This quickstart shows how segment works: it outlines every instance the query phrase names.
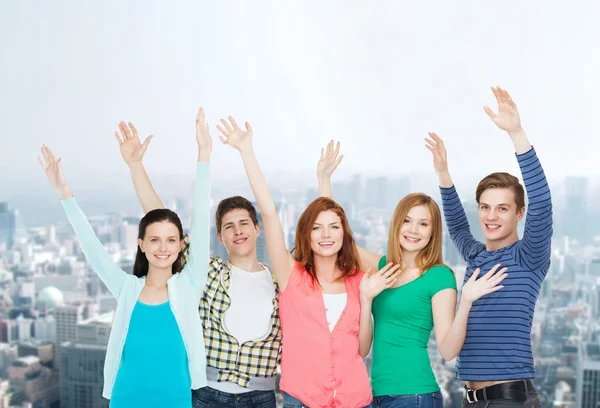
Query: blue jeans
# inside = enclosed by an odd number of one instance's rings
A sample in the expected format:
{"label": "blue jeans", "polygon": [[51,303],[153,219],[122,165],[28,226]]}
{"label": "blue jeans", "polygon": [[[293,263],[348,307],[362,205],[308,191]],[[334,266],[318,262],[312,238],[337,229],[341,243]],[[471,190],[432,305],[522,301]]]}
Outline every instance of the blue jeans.
{"label": "blue jeans", "polygon": [[[283,408],[310,408],[302,402],[296,398],[287,393],[283,392]],[[369,405],[364,408],[374,408],[374,404],[369,404]]]}
{"label": "blue jeans", "polygon": [[374,406],[377,408],[443,408],[443,398],[441,392],[437,391],[432,393],[424,394],[391,395],[387,395],[374,397]]}
{"label": "blue jeans", "polygon": [[192,390],[192,402],[193,408],[276,408],[275,391],[251,391],[239,394],[233,394],[222,392],[208,387]]}

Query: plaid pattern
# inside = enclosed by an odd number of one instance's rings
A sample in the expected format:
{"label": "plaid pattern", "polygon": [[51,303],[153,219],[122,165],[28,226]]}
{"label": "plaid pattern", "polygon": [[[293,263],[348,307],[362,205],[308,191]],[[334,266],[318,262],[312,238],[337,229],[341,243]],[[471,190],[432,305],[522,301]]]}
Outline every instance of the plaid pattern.
{"label": "plaid pattern", "polygon": [[[277,282],[273,279],[276,296],[273,300],[273,311],[271,317],[271,330],[266,336],[260,339],[249,341],[239,345],[237,341],[225,328],[223,324],[224,314],[232,302],[227,292],[229,287],[231,264],[225,264],[221,258],[210,257],[207,281],[199,306],[199,311],[204,331],[207,365],[219,369],[218,382],[231,382],[247,388],[251,377],[269,378],[277,376],[277,369],[281,359],[281,327],[278,302],[279,292]],[[189,255],[189,237],[185,236],[185,245],[182,250],[184,265]]]}

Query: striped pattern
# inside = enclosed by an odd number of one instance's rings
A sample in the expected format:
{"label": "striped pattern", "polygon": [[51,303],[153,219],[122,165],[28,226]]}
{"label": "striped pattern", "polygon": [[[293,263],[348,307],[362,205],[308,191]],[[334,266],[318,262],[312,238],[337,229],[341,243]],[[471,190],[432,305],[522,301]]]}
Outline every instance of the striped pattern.
{"label": "striped pattern", "polygon": [[477,300],[470,311],[465,342],[456,363],[455,377],[465,381],[482,381],[532,379],[535,375],[530,336],[536,300],[550,265],[552,226],[552,207],[550,191],[541,165],[534,149],[517,156],[528,198],[528,205],[523,238],[515,243],[495,251],[486,251],[485,246],[473,238],[462,204],[454,187],[441,188],[444,216],[452,239],[467,264],[465,283],[477,267],[481,268],[481,275],[498,263],[508,268],[508,276],[503,282],[504,288]]}
{"label": "striped pattern", "polygon": [[[278,302],[279,292],[277,282],[273,280],[276,296],[273,300],[273,311],[271,317],[271,330],[264,338],[245,342],[240,345],[235,338],[225,328],[223,324],[224,314],[232,301],[227,292],[230,280],[230,264],[225,264],[221,258],[210,257],[207,281],[200,303],[199,311],[204,332],[207,365],[219,370],[217,381],[234,383],[244,387],[251,387],[250,382],[251,378],[270,378],[276,376],[281,357],[281,327]],[[189,239],[186,235],[183,251],[185,265],[186,256],[189,252]]]}

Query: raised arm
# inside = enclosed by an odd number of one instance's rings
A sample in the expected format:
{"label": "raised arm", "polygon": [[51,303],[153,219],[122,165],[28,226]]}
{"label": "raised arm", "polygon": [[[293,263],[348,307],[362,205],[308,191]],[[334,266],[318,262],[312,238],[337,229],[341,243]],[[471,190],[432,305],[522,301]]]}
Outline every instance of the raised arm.
{"label": "raised arm", "polygon": [[281,291],[285,290],[293,269],[295,261],[285,246],[285,239],[280,219],[278,215],[265,178],[260,168],[254,152],[252,142],[253,132],[249,122],[245,123],[245,131],[238,126],[234,119],[230,116],[229,121],[221,120],[224,127],[216,126],[223,135],[219,137],[224,144],[228,144],[238,150],[241,154],[250,185],[262,215],[267,249],[274,273]]}
{"label": "raised arm", "polygon": [[[340,148],[340,142],[337,142],[334,148],[334,142],[332,139],[325,149],[321,149],[321,155],[317,165],[318,189],[320,197],[327,197],[333,199],[333,196],[331,184],[331,177],[334,172],[344,157],[343,155],[339,156]],[[378,263],[382,256],[371,252],[361,247],[357,246],[362,270],[378,269],[377,268]]]}
{"label": "raised arm", "polygon": [[129,168],[135,191],[139,201],[145,213],[155,209],[161,209],[165,207],[153,187],[151,182],[145,170],[142,159],[153,136],[151,135],[146,138],[143,144],[140,141],[137,130],[131,122],[127,124],[123,121],[118,125],[120,133],[114,132],[119,145],[121,154],[125,162]]}
{"label": "raised arm", "polygon": [[432,310],[436,342],[439,351],[442,357],[447,361],[454,359],[462,348],[465,340],[468,316],[474,301],[485,295],[503,288],[499,283],[505,279],[507,268],[497,269],[501,266],[497,264],[488,272],[477,280],[480,271],[479,267],[475,270],[469,280],[463,285],[458,310],[456,309],[457,295],[455,288],[449,288],[441,289],[432,296]]}
{"label": "raised arm", "polygon": [[38,159],[44,170],[48,179],[53,187],[59,194],[65,212],[80,242],[82,250],[95,271],[114,296],[118,299],[120,294],[121,289],[128,275],[114,264],[104,247],[98,239],[84,214],[78,205],[69,188],[66,182],[61,163],[61,159],[57,159],[51,150],[44,145],[41,150],[44,160]]}
{"label": "raised arm", "polygon": [[431,151],[435,170],[438,176],[443,207],[444,218],[451,238],[458,249],[463,259],[467,260],[484,248],[483,244],[474,239],[471,233],[469,223],[457,192],[454,186],[448,170],[447,155],[443,140],[435,133],[429,133],[430,138],[425,138],[427,149]]}
{"label": "raised arm", "polygon": [[521,171],[528,199],[528,204],[524,235],[519,248],[521,262],[531,270],[546,273],[550,265],[551,241],[553,230],[551,193],[542,166],[522,127],[518,108],[507,91],[497,87],[491,87],[498,104],[498,114],[494,113],[489,107],[485,106],[484,110],[496,125],[501,129],[507,132],[514,146],[516,155]]}
{"label": "raised arm", "polygon": [[210,157],[212,150],[212,139],[209,133],[209,128],[205,121],[204,111],[200,107],[196,119],[196,138],[198,146],[198,159],[194,193],[194,209],[190,241],[190,247],[189,256],[182,272],[182,274],[188,278],[195,289],[199,301],[203,291],[208,272],[207,268],[209,257],[210,227]]}

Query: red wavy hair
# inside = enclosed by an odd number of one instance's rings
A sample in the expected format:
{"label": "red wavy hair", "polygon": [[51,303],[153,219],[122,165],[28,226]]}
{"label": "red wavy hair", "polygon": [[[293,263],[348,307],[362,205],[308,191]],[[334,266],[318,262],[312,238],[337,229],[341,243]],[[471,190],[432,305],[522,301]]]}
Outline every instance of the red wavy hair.
{"label": "red wavy hair", "polygon": [[317,275],[315,269],[313,252],[311,248],[311,233],[315,222],[320,213],[324,211],[331,211],[340,217],[343,231],[343,242],[340,251],[338,252],[337,265],[342,272],[340,279],[357,274],[360,269],[360,264],[359,257],[354,238],[344,211],[342,207],[332,199],[325,197],[320,197],[310,203],[298,220],[296,231],[295,244],[292,250],[292,254],[295,260],[300,263],[312,278],[317,282]]}

